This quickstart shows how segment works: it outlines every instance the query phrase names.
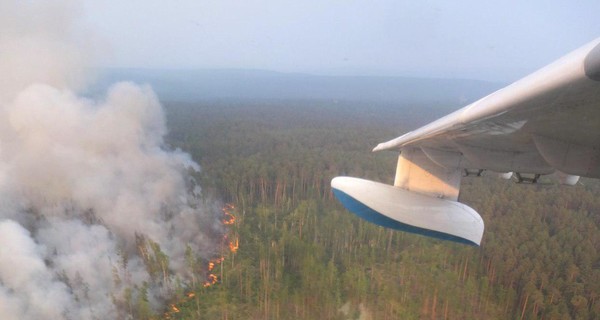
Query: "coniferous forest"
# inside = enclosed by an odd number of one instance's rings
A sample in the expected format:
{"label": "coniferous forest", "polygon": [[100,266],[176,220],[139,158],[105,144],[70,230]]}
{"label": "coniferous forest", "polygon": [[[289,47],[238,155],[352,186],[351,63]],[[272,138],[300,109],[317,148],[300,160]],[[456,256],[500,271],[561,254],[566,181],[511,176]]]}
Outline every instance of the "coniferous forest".
{"label": "coniferous forest", "polygon": [[374,146],[447,113],[437,106],[333,101],[220,101],[207,102],[165,102],[169,131],[169,144],[190,153],[203,169],[197,176],[204,192],[234,206],[227,211],[236,218],[228,220],[230,250],[223,250],[223,259],[209,265],[190,256],[188,263],[199,279],[211,272],[210,286],[200,281],[180,290],[156,317],[177,319],[600,319],[600,181],[586,178],[574,187],[562,186],[548,176],[537,185],[521,185],[491,176],[463,178],[460,199],[480,213],[487,225],[481,247],[473,247],[382,228],[363,221],[346,210],[333,198],[329,184],[332,177],[345,174],[392,184],[397,156],[394,152],[370,153]]}

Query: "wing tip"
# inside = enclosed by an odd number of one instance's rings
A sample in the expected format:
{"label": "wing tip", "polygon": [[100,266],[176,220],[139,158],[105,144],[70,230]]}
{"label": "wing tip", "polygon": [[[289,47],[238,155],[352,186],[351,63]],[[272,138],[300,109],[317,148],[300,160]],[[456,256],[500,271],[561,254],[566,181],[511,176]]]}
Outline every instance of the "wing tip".
{"label": "wing tip", "polygon": [[600,43],[597,43],[590,51],[586,56],[584,60],[584,70],[587,77],[592,80],[600,81]]}
{"label": "wing tip", "polygon": [[349,177],[337,177],[331,180],[332,191],[345,208],[367,221],[382,226],[396,230],[419,234],[430,237],[457,242],[474,246],[480,246],[484,231],[484,222],[480,215],[473,209],[466,205],[457,202],[433,198],[373,181]]}
{"label": "wing tip", "polygon": [[384,150],[384,148],[383,143],[379,143],[377,146],[372,149],[372,152],[376,152],[379,151]]}

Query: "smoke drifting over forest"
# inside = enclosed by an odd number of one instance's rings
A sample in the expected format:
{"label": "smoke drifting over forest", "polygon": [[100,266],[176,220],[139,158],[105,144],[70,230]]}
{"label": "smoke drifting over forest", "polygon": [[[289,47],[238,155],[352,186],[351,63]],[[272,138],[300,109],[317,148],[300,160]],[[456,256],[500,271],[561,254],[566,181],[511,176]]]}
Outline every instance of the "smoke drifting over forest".
{"label": "smoke drifting over forest", "polygon": [[[103,99],[96,101],[78,96],[76,92],[87,77],[84,71],[89,59],[96,51],[89,35],[77,22],[78,5],[69,1],[61,2],[3,1],[0,5],[0,175],[0,319],[58,319],[123,318],[128,299],[135,299],[147,288],[149,302],[158,301],[168,293],[171,281],[176,277],[186,282],[185,254],[188,247],[199,258],[208,259],[221,233],[215,205],[200,200],[200,189],[188,175],[200,169],[187,153],[166,150],[163,139],[166,132],[163,110],[151,88],[128,83],[119,83],[112,86]],[[156,280],[150,274],[148,260],[158,261],[163,268]]]}

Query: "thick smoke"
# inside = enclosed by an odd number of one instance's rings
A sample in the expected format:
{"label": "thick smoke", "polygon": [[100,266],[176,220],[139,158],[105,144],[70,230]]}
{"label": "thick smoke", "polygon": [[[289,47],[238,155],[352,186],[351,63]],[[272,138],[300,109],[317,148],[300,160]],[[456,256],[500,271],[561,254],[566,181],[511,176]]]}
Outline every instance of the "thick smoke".
{"label": "thick smoke", "polygon": [[67,319],[122,318],[128,316],[133,302],[146,292],[149,303],[159,301],[171,292],[176,279],[185,284],[189,271],[186,264],[191,252],[198,258],[209,258],[214,245],[219,242],[220,227],[214,206],[200,197],[200,189],[188,175],[200,169],[187,153],[166,150],[163,139],[166,132],[163,110],[151,88],[128,83],[115,84],[108,90],[106,97],[97,101],[80,97],[76,93],[86,76],[84,72],[88,49],[92,47],[74,18],[79,8],[71,2],[1,1],[0,9],[0,319]]}

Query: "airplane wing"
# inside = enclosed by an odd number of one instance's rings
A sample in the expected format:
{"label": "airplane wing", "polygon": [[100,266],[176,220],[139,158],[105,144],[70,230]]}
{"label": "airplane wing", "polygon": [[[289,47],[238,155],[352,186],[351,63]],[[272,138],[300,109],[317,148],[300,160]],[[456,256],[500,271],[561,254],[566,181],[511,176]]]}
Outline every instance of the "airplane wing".
{"label": "airplane wing", "polygon": [[509,179],[514,174],[518,181],[535,183],[541,175],[557,172],[563,184],[575,184],[580,176],[600,178],[600,37],[534,73],[463,108],[418,129],[376,146],[373,151],[388,150],[400,151],[394,187],[355,178],[339,177],[332,180],[333,192],[347,208],[365,219],[380,225],[439,238],[479,245],[483,234],[484,224],[476,211],[457,201],[462,176],[479,175],[485,170],[496,172]]}

